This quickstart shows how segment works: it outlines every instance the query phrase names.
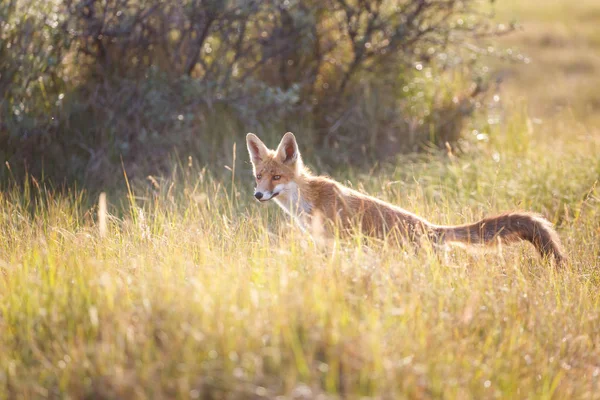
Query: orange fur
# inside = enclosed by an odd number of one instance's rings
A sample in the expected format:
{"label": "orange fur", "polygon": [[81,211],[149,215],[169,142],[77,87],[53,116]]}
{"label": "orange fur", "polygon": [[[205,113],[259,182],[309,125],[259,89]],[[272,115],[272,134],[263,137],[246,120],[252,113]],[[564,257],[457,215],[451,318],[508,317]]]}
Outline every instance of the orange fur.
{"label": "orange fur", "polygon": [[257,182],[255,196],[262,201],[274,200],[304,228],[310,227],[315,216],[328,222],[327,227],[339,230],[342,234],[358,229],[367,236],[387,238],[391,235],[403,242],[417,243],[424,237],[435,244],[458,243],[491,245],[501,242],[507,243],[523,240],[530,241],[542,256],[553,256],[557,263],[561,263],[564,259],[559,239],[550,222],[539,215],[526,212],[512,212],[486,218],[471,224],[452,226],[435,225],[401,208],[344,186],[332,179],[313,175],[304,167],[295,137],[290,131],[284,135],[276,151],[268,149],[256,135],[249,133],[247,137],[247,144]]}

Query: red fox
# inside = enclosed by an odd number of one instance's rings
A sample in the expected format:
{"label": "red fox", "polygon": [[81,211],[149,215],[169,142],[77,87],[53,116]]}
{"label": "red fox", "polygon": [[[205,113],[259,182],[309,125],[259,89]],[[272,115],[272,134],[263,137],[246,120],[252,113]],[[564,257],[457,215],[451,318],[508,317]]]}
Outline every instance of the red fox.
{"label": "red fox", "polygon": [[304,166],[295,137],[292,133],[288,131],[283,137],[276,150],[271,150],[254,134],[248,133],[246,139],[256,181],[255,198],[261,202],[273,200],[297,221],[301,228],[310,228],[316,220],[322,219],[341,233],[347,233],[358,228],[365,236],[385,238],[392,234],[403,242],[417,243],[424,238],[436,245],[458,243],[491,245],[501,242],[507,243],[523,240],[530,241],[543,257],[553,256],[557,264],[562,263],[564,259],[559,237],[549,221],[537,214],[526,212],[510,212],[492,217],[488,217],[471,224],[448,226],[435,225],[401,208],[349,188],[327,177],[315,176]]}

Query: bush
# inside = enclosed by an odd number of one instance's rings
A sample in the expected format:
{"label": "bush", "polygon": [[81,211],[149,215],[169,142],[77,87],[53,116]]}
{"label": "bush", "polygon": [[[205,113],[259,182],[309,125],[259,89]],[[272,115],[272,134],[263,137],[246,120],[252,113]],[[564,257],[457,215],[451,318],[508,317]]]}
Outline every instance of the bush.
{"label": "bush", "polygon": [[[354,159],[357,154],[380,157],[419,148],[428,143],[455,142],[484,88],[478,66],[481,39],[500,33],[481,12],[483,0],[307,0],[228,1],[214,0],[182,0],[174,2],[155,0],[55,0],[40,6],[31,0],[12,0],[1,7],[0,79],[1,105],[0,145],[3,159],[49,178],[75,180],[102,185],[109,184],[120,168],[120,157],[129,170],[141,176],[167,167],[166,156],[176,149],[197,156],[204,163],[216,161],[231,150],[231,141],[249,130],[301,130],[333,163]],[[344,157],[330,150],[343,145]]]}
{"label": "bush", "polygon": [[64,33],[64,16],[59,13],[58,3],[50,1],[41,3],[31,0],[10,0],[0,3],[0,161],[14,160],[16,157],[28,159],[34,158],[40,150],[47,147],[50,143],[51,135],[55,130],[59,121],[53,116],[66,85],[62,78],[63,61],[70,48],[68,37]]}

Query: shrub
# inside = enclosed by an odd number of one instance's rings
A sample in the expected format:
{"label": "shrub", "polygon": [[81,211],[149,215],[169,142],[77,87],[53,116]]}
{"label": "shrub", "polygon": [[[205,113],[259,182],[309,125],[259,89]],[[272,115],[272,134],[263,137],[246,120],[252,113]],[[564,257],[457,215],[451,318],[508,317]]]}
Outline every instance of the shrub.
{"label": "shrub", "polygon": [[61,74],[63,60],[71,47],[68,38],[64,33],[65,16],[59,13],[59,6],[56,1],[38,2],[31,0],[7,0],[0,3],[0,160],[4,162],[18,157],[30,159],[41,149],[49,145],[48,139],[55,130],[58,122],[53,113],[62,98],[61,94],[66,87]]}
{"label": "shrub", "polygon": [[[485,86],[478,83],[479,40],[499,33],[482,12],[481,0],[275,0],[259,1],[181,0],[169,3],[157,0],[55,0],[39,7],[30,0],[12,0],[0,9],[2,14],[0,86],[3,95],[0,143],[6,150],[3,158],[18,166],[23,160],[32,172],[40,173],[46,165],[45,176],[108,184],[123,160],[127,168],[143,174],[165,167],[166,155],[177,149],[197,155],[204,162],[214,161],[230,150],[231,139],[251,129],[272,130],[300,129],[333,163],[355,158],[356,153],[380,157],[418,148],[429,142],[440,143],[456,140]],[[328,150],[344,145],[344,158]]]}

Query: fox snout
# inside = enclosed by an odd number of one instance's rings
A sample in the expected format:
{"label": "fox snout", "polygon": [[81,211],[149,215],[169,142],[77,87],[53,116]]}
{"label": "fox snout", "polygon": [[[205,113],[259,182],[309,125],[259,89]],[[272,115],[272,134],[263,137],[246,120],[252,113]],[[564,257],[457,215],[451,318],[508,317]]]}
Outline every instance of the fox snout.
{"label": "fox snout", "polygon": [[257,200],[261,202],[265,202],[274,198],[280,194],[279,192],[278,192],[255,190],[254,195],[254,196]]}

